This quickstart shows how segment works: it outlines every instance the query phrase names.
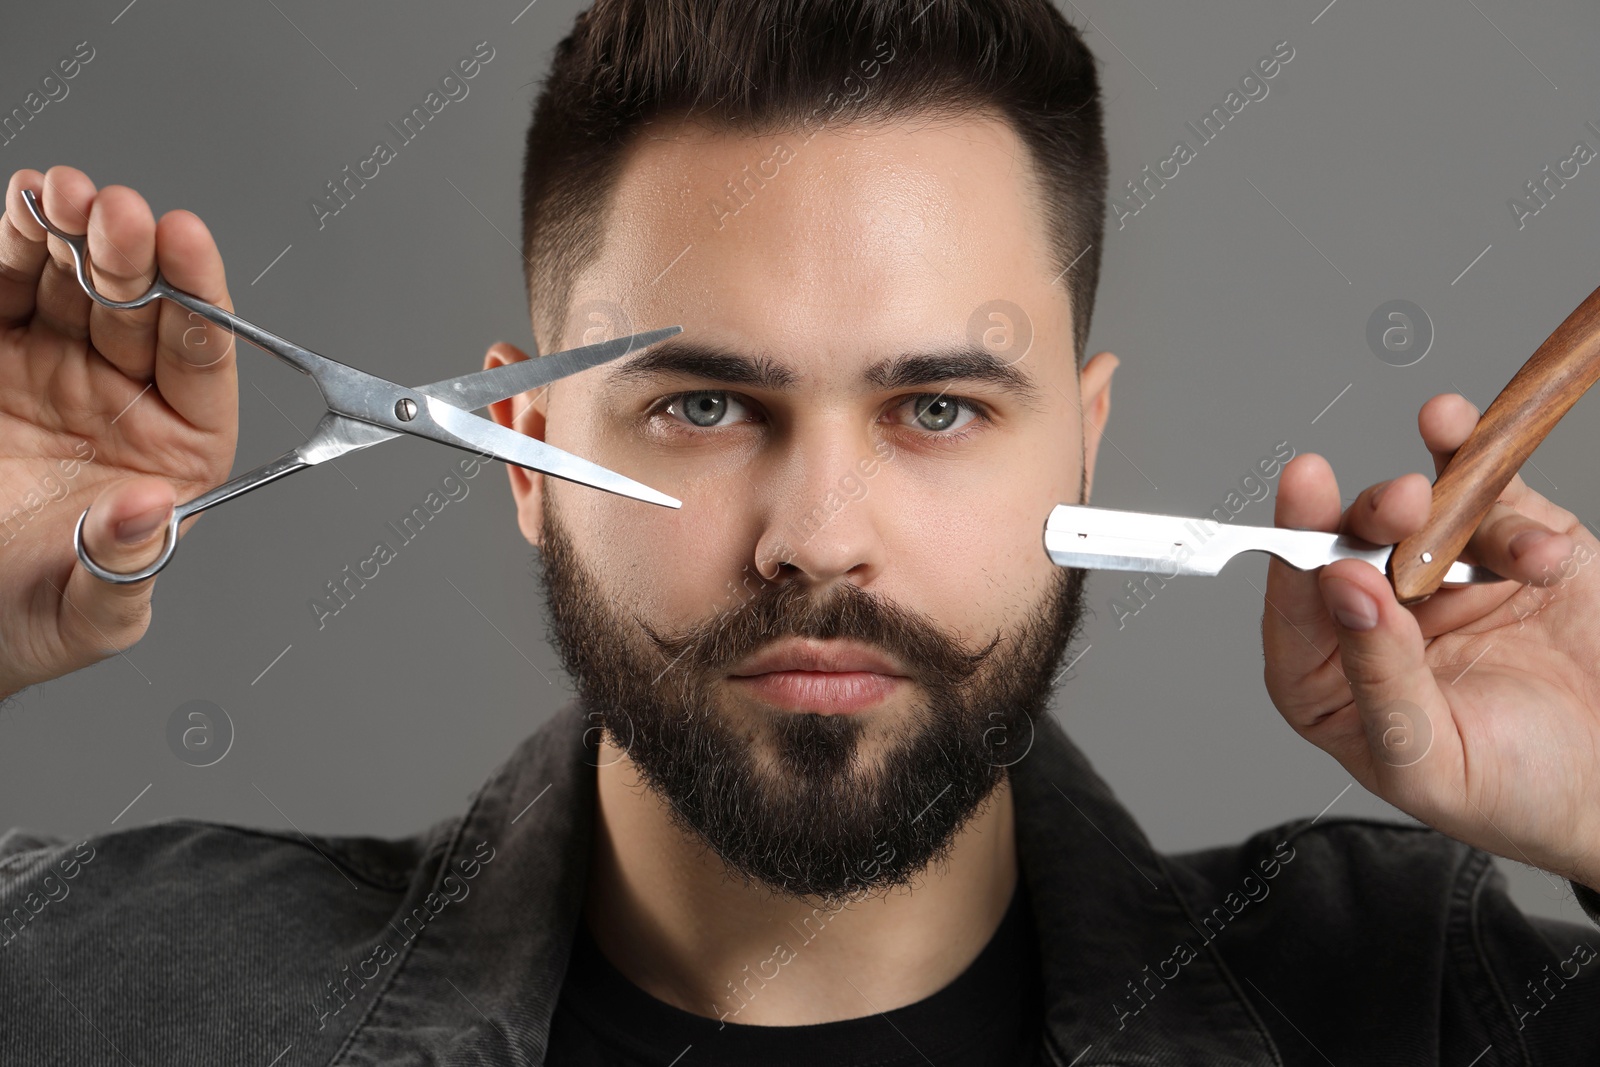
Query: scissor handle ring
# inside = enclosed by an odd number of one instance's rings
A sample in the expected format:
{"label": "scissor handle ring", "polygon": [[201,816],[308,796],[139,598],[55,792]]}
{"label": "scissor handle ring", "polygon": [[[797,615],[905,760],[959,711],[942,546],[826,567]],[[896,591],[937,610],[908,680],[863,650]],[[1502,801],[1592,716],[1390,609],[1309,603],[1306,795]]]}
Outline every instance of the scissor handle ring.
{"label": "scissor handle ring", "polygon": [[[37,222],[51,235],[59,239],[67,246],[73,257],[76,277],[80,285],[92,299],[103,306],[115,310],[126,310],[140,308],[172,292],[158,269],[156,275],[147,291],[140,296],[128,301],[116,301],[99,293],[90,280],[87,235],[75,235],[59,229],[47,219],[32,190],[24,189],[22,194],[26,206]],[[80,551],[80,556],[91,569],[95,566]]]}
{"label": "scissor handle ring", "polygon": [[178,526],[181,520],[176,507],[167,524],[165,546],[160,556],[150,565],[134,573],[121,573],[107,570],[91,559],[87,552],[82,535],[83,526],[89,512],[87,507],[77,522],[74,532],[74,546],[78,558],[92,575],[105,582],[116,584],[132,584],[152,577],[165,567],[174,554],[178,539]]}

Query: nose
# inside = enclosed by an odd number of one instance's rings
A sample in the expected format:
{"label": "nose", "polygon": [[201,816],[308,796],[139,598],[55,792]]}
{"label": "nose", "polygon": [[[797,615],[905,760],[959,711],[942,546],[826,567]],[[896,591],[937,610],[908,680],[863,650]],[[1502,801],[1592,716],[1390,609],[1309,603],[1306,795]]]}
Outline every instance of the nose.
{"label": "nose", "polygon": [[771,479],[776,504],[768,511],[771,517],[756,545],[756,567],[763,578],[771,579],[785,573],[823,587],[842,578],[866,586],[880,574],[887,559],[882,527],[886,484],[880,480],[881,469],[892,450],[873,442],[868,435],[852,434],[837,426],[810,432],[797,428],[793,446],[786,451]]}

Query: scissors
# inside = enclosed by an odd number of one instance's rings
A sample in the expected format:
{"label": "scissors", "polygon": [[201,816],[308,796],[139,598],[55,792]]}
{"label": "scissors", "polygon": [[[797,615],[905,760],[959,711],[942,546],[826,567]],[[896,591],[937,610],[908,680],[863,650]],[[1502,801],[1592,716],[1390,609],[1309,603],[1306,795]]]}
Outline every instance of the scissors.
{"label": "scissors", "polygon": [[162,570],[174,555],[180,523],[187,518],[295,472],[407,433],[583,485],[666,507],[680,508],[681,501],[604,467],[475,415],[473,411],[643,348],[681,332],[682,326],[662,328],[408,389],[298,346],[232,313],[169,285],[159,274],[145,294],[130,301],[114,301],[97,292],[89,278],[86,237],[63,232],[47,220],[31,189],[22,196],[35,221],[70,248],[79,284],[99,305],[116,310],[138,309],[159,298],[167,299],[246,340],[310,377],[320,389],[328,408],[310,439],[275,459],[174,507],[167,527],[163,552],[155,562],[137,572],[121,573],[104,569],[88,556],[82,536],[87,507],[74,529],[75,554],[91,574],[108,583],[127,584],[145,580]]}

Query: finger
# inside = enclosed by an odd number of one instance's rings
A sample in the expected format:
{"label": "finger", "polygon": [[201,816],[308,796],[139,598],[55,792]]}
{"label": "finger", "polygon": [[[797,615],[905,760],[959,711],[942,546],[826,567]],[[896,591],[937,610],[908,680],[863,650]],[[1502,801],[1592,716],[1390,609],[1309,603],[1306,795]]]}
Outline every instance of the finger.
{"label": "finger", "polygon": [[[37,290],[35,315],[60,334],[73,339],[86,339],[88,335],[89,311],[92,301],[77,281],[73,257],[67,245],[57,237],[46,236],[50,257]],[[84,173],[71,167],[55,166],[44,172],[42,206],[45,217],[58,229],[70,234],[84,234],[96,191],[94,184]]]}
{"label": "finger", "polygon": [[[1515,475],[1482,519],[1461,555],[1510,579],[1546,585],[1576,550],[1580,524],[1575,516],[1528,487],[1520,475]],[[1419,430],[1433,457],[1436,471],[1441,473],[1481,419],[1476,407],[1459,394],[1441,394],[1430,399],[1419,412]]]}
{"label": "finger", "polygon": [[[1434,395],[1419,411],[1418,424],[1419,431],[1432,457],[1436,476],[1441,475],[1461,446],[1476,428],[1480,415],[1477,407],[1459,393]],[[1515,474],[1497,499],[1515,507],[1531,491],[1519,474]]]}
{"label": "finger", "polygon": [[[112,185],[99,191],[89,212],[88,241],[91,280],[99,292],[112,299],[126,302],[144,294],[155,276],[155,221],[143,197],[128,187]],[[89,317],[90,340],[96,351],[130,378],[147,383],[152,376],[159,301],[137,309],[115,310],[92,304]]]}
{"label": "finger", "polygon": [[[1433,458],[1436,474],[1442,474],[1456,452],[1476,427],[1480,416],[1477,408],[1458,394],[1438,394],[1429,400],[1419,412],[1419,430]],[[1531,489],[1519,473],[1514,475],[1499,495],[1498,500],[1554,528],[1569,530],[1577,524],[1576,517]]]}
{"label": "finger", "polygon": [[[232,332],[211,324],[175,304],[163,301],[156,354],[155,377],[161,396],[188,422],[203,431],[236,434],[238,420],[236,342]],[[221,255],[206,225],[192,212],[176,210],[163,215],[156,229],[156,245],[159,270],[169,284],[232,312]]]}
{"label": "finger", "polygon": [[[1336,632],[1342,668],[1349,685],[1363,737],[1352,746],[1349,724],[1329,722],[1325,740],[1339,748],[1340,760],[1376,792],[1404,810],[1416,812],[1435,802],[1437,783],[1452,776],[1439,770],[1446,753],[1459,751],[1447,702],[1425,657],[1425,643],[1415,616],[1398,602],[1384,573],[1364,561],[1346,558],[1321,568],[1316,577]],[[1365,775],[1349,763],[1353,748],[1364,753]],[[1419,771],[1407,770],[1431,754],[1431,762]]]}
{"label": "finger", "polygon": [[[159,478],[146,476],[124,480],[102,490],[91,505],[83,526],[84,551],[101,567],[117,573],[131,573],[153,563],[165,548],[166,528],[176,497],[172,485]],[[65,596],[67,601],[60,622],[63,633],[75,643],[109,653],[123,650],[138,641],[148,626],[151,593],[156,576],[130,585],[102,582],[79,563],[68,580]]]}
{"label": "finger", "polygon": [[1418,428],[1425,445],[1432,455],[1436,476],[1442,473],[1457,449],[1466,441],[1481,416],[1476,406],[1458,393],[1437,394],[1428,400],[1419,411]]}
{"label": "finger", "polygon": [[[1337,640],[1314,572],[1300,571],[1273,557],[1269,559],[1262,626],[1266,685],[1274,703],[1297,725],[1302,724],[1297,713],[1315,714],[1341,693],[1348,699],[1343,676],[1331,660]],[[1276,527],[1336,533],[1341,514],[1341,499],[1335,475],[1323,456],[1305,452],[1289,461],[1280,474],[1274,517]]]}
{"label": "finger", "polygon": [[1557,580],[1565,562],[1573,557],[1579,547],[1576,535],[1553,529],[1510,507],[1497,503],[1490,510],[1467,544],[1476,561],[1506,578],[1542,586]]}
{"label": "finger", "polygon": [[1395,544],[1425,526],[1430,513],[1432,498],[1432,483],[1425,474],[1409,473],[1370,487],[1362,491],[1340,519],[1338,531],[1381,545]]}
{"label": "finger", "polygon": [[29,189],[39,196],[43,182],[43,173],[24,168],[12,174],[5,193],[4,214],[0,218],[0,326],[10,327],[26,322],[34,312],[36,293],[49,254],[45,241],[46,231],[33,218],[22,198],[23,189]]}
{"label": "finger", "polygon": [[[1431,511],[1432,487],[1425,474],[1411,473],[1368,488],[1359,495],[1341,518],[1339,531],[1382,545],[1397,544],[1424,526]],[[1516,581],[1509,581],[1442,590],[1425,601],[1409,606],[1425,639],[1450,631],[1482,617],[1515,595],[1520,586]],[[1488,565],[1478,554],[1464,549],[1460,557],[1470,562]],[[1496,569],[1496,573],[1512,577],[1508,571]]]}

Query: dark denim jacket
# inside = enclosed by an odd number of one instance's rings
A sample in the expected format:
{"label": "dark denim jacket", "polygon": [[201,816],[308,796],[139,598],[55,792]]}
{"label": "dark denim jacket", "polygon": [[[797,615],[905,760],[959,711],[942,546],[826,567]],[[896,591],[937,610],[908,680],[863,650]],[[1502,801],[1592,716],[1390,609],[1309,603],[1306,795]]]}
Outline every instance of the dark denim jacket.
{"label": "dark denim jacket", "polygon": [[[410,839],[322,838],[185,821],[160,823],[69,844],[14,832],[0,839],[0,1065],[213,1065],[540,1064],[583,898],[593,818],[593,755],[575,702],[527,740],[475,796],[467,812]],[[1235,846],[1161,857],[1056,722],[1042,721],[1029,754],[1012,769],[1020,861],[1031,896],[1043,962],[1046,1061],[1056,1065],[1501,1065],[1600,1064],[1600,929],[1522,915],[1487,855],[1427,829],[1332,817],[1284,823]],[[1600,900],[1584,890],[1584,909],[1600,924]]]}

